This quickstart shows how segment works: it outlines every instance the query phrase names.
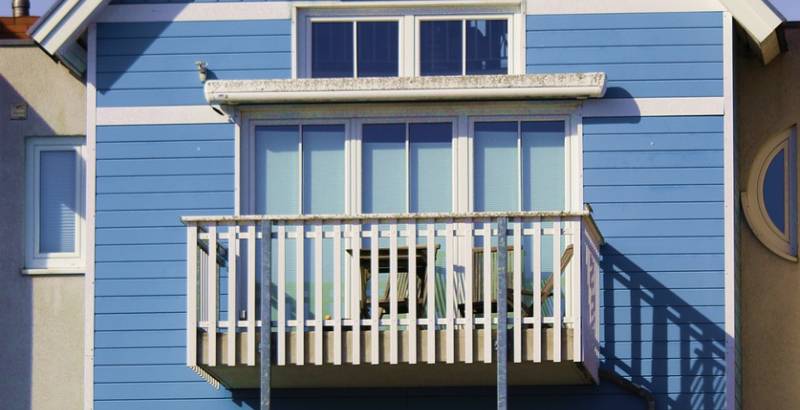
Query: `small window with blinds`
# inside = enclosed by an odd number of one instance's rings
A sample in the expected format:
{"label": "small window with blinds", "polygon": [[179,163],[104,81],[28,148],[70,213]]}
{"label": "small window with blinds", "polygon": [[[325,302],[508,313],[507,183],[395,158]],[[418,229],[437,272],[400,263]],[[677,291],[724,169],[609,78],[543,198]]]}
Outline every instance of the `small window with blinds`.
{"label": "small window with blinds", "polygon": [[83,139],[77,138],[48,137],[50,138],[32,138],[27,141],[26,170],[26,273],[81,273],[84,266],[83,254],[84,192]]}

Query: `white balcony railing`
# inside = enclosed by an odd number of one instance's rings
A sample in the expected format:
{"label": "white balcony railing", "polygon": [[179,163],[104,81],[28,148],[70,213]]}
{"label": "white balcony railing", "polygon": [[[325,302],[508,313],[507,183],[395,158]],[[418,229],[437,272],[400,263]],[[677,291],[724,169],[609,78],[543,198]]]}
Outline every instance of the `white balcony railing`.
{"label": "white balcony railing", "polygon": [[270,228],[273,365],[389,363],[492,362],[492,338],[497,328],[497,268],[498,220],[507,217],[508,301],[509,362],[580,361],[596,379],[599,326],[599,244],[603,240],[588,212],[532,212],[441,214],[184,217],[187,228],[187,365],[218,366],[255,366],[260,321],[259,302],[263,231]]}

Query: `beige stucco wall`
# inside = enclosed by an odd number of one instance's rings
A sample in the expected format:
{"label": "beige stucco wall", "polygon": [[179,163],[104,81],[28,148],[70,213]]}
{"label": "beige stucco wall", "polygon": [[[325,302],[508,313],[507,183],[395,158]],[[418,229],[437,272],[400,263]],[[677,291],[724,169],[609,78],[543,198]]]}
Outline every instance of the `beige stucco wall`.
{"label": "beige stucco wall", "polygon": [[[772,253],[758,241],[746,221],[742,220],[739,227],[740,271],[741,332],[739,340],[742,350],[742,397],[744,410],[790,409],[800,407],[800,382],[798,378],[800,365],[800,265],[784,260]],[[737,145],[739,157],[739,190],[745,189],[754,156],[765,139],[800,122],[800,28],[785,31],[789,50],[765,67],[754,57],[746,53],[743,46],[737,49],[739,55],[736,60],[737,122]]]}
{"label": "beige stucco wall", "polygon": [[[20,272],[23,267],[24,175],[25,138],[31,136],[80,135],[85,134],[85,93],[83,84],[50,58],[36,46],[12,46],[0,43],[0,237],[2,241],[0,252],[0,360],[0,408],[11,410],[24,409],[50,409],[69,410],[83,408],[83,276],[24,276]],[[24,101],[29,104],[28,119],[10,121],[10,104]]]}

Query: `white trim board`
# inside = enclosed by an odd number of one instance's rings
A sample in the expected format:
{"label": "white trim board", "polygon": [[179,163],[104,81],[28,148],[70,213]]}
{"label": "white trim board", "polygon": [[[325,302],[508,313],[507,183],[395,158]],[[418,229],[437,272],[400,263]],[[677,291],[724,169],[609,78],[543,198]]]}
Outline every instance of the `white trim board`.
{"label": "white trim board", "polygon": [[731,13],[725,12],[723,18],[723,42],[724,80],[723,87],[725,114],[723,122],[724,126],[723,151],[724,175],[724,276],[725,326],[725,345],[726,409],[735,410],[739,408],[737,401],[737,352],[736,315],[738,294],[736,296],[737,270],[736,250],[737,246],[736,218],[737,214],[736,188],[736,167],[734,111],[734,79],[733,66],[734,62],[733,21]]}
{"label": "white trim board", "polygon": [[98,18],[98,22],[104,23],[117,22],[147,22],[170,21],[225,21],[258,20],[289,20],[291,16],[291,8],[288,2],[260,2],[256,3],[243,2],[239,3],[198,3],[176,4],[149,4],[109,5]]}
{"label": "white trim board", "polygon": [[533,15],[578,14],[625,13],[686,12],[697,12],[724,11],[722,4],[717,0],[624,0],[526,0],[526,14]]}
{"label": "white trim board", "polygon": [[[720,115],[724,114],[724,97],[699,97],[697,98],[648,98],[587,100],[583,102],[583,109],[582,113],[584,117],[620,117],[643,116],[685,116]],[[230,118],[215,111],[210,106],[204,105],[186,106],[117,107],[101,107],[97,108],[96,126],[129,125],[209,124],[230,123]],[[558,104],[555,102],[542,102],[542,104]],[[263,110],[270,111],[269,107]]]}
{"label": "white trim board", "polygon": [[216,111],[207,105],[193,105],[189,106],[161,106],[139,107],[101,107],[97,108],[96,126],[124,125],[158,125],[181,124],[208,124],[231,123],[231,119],[227,116]]}
{"label": "white trim board", "polygon": [[584,100],[582,113],[584,117],[610,117],[665,116],[691,116],[724,115],[724,97],[689,97],[687,98],[640,98]]}
{"label": "white trim board", "polygon": [[94,398],[94,334],[95,262],[95,251],[96,169],[96,53],[97,45],[95,24],[91,24],[88,29],[87,38],[88,58],[87,62],[86,81],[86,148],[85,153],[86,169],[86,239],[86,251],[85,255],[86,267],[84,282],[84,374],[83,380],[84,386],[83,396],[84,402],[83,410],[92,410]]}

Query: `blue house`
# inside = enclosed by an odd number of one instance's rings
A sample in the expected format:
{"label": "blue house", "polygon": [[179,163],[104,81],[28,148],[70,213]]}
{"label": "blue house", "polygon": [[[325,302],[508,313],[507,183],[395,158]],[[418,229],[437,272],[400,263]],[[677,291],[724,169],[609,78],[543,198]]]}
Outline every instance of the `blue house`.
{"label": "blue house", "polygon": [[[200,2],[62,0],[30,32],[43,48],[87,80],[87,132],[80,151],[87,178],[85,209],[77,238],[86,274],[86,409],[148,409],[465,408],[514,408],[578,409],[736,409],[739,401],[734,164],[733,45],[736,31],[767,61],[779,53],[778,16],[759,0],[595,0]],[[55,245],[41,256],[41,268],[59,268],[64,250]]]}

